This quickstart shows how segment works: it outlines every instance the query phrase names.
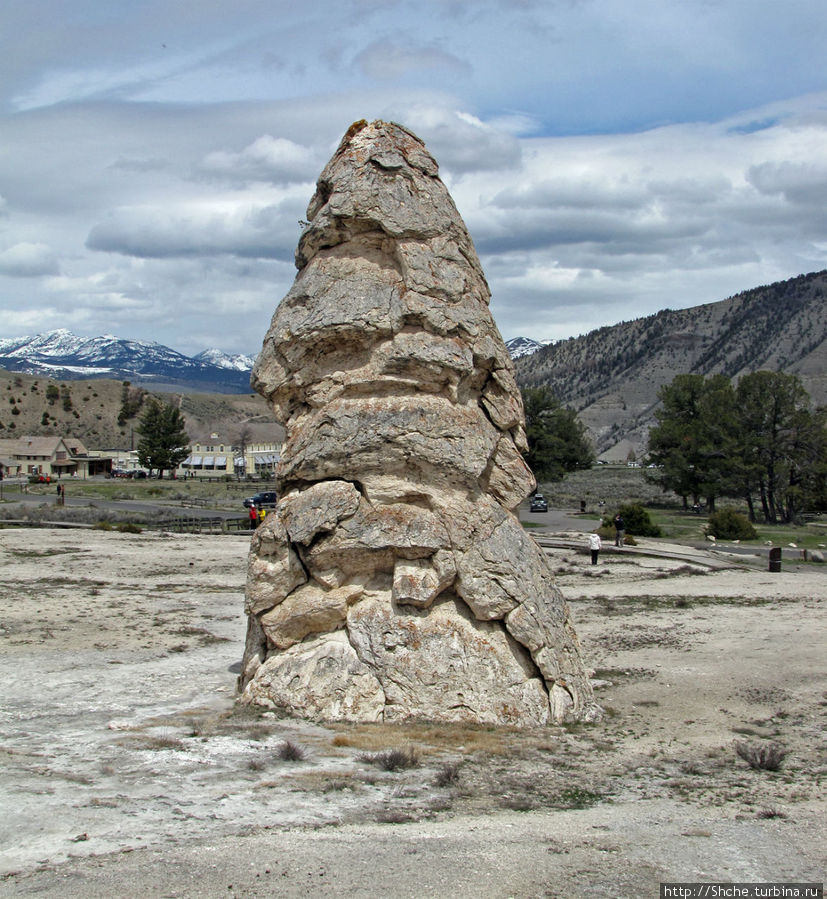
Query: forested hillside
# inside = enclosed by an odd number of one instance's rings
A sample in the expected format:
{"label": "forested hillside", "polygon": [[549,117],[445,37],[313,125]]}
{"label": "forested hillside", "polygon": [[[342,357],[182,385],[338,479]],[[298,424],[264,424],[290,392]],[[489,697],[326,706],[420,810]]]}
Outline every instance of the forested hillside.
{"label": "forested hillside", "polygon": [[679,373],[724,374],[730,378],[761,369],[798,374],[816,404],[827,404],[827,270],[753,289],[719,302],[680,310],[666,309],[654,315],[608,327],[546,347],[515,362],[521,387],[549,385],[563,402],[576,408],[591,434],[600,453],[627,439],[638,449],[646,448],[646,436],[657,401],[657,390]]}

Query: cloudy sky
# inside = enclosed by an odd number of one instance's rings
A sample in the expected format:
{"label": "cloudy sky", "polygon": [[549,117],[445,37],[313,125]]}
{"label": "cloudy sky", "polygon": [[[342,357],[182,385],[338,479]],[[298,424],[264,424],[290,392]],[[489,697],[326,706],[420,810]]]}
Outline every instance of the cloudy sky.
{"label": "cloudy sky", "polygon": [[212,345],[228,352],[257,352],[273,310],[294,279],[293,254],[315,179],[352,120],[381,118],[403,122],[425,139],[474,239],[492,290],[494,315],[504,337],[563,338],[657,311],[711,302],[760,284],[827,267],[827,5],[811,0],[364,0],[15,0],[0,7],[0,337],[15,337],[63,327],[82,335],[110,334],[158,341],[190,354]]}

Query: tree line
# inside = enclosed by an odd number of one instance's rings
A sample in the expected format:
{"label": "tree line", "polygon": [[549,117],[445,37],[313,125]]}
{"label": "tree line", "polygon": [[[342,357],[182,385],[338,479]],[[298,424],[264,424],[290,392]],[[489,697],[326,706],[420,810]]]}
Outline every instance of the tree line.
{"label": "tree line", "polygon": [[[735,387],[725,375],[680,374],[658,391],[661,406],[655,414],[657,423],[650,430],[646,478],[682,497],[685,508],[704,499],[711,514],[719,497],[742,498],[748,506],[750,521],[758,521],[758,509],[767,523],[789,522],[808,509],[827,509],[827,408],[812,410],[809,394],[796,376],[780,372],[758,371],[741,377]],[[594,449],[575,411],[562,405],[548,386],[522,390],[528,447],[526,460],[539,481],[561,480],[567,472],[590,468],[595,459]],[[164,470],[174,469],[187,456],[189,442],[182,413],[173,406],[152,399],[145,405],[138,429],[141,437],[136,451],[141,464],[162,476]]]}
{"label": "tree line", "polygon": [[827,508],[827,409],[812,410],[809,395],[797,376],[781,372],[757,371],[741,377],[735,387],[725,375],[680,374],[658,392],[662,406],[655,414],[657,423],[649,432],[648,463],[658,467],[647,470],[647,477],[666,491],[673,491],[683,498],[684,506],[706,500],[708,512],[714,512],[716,499],[725,496],[745,500],[751,521],[758,520],[758,508],[767,523],[785,523],[795,520],[804,510]]}

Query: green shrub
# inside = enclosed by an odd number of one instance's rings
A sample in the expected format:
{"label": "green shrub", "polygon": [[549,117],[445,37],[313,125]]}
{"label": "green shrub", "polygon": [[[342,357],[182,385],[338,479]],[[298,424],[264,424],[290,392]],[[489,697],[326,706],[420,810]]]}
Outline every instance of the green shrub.
{"label": "green shrub", "polygon": [[604,523],[596,531],[596,532],[603,542],[610,541],[614,542],[615,536],[615,529],[613,525],[611,527]]}
{"label": "green shrub", "polygon": [[126,522],[128,523],[120,523],[116,525],[116,529],[120,532],[125,533],[141,534],[143,530],[140,526],[134,523]]}
{"label": "green shrub", "polygon": [[731,508],[727,507],[710,514],[705,534],[714,536],[719,539],[743,539],[748,540],[757,538],[757,533],[747,517]]}
{"label": "green shrub", "polygon": [[[652,522],[646,509],[638,503],[631,503],[620,506],[618,511],[625,523],[626,534],[647,537],[660,537],[662,533],[659,527]],[[614,524],[614,516],[609,515],[604,519],[602,527],[609,529],[612,539],[615,533]]]}

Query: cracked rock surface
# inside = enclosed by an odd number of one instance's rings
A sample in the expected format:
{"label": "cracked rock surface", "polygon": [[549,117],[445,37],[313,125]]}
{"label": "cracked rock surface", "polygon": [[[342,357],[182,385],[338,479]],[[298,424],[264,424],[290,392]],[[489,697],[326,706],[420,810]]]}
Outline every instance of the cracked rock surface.
{"label": "cracked rock surface", "polygon": [[526,448],[522,406],[510,358],[488,308],[490,293],[470,237],[438,173],[438,166],[417,137],[399,124],[360,122],[353,125],[320,176],[296,254],[298,276],[275,313],[252,376],[255,388],[267,398],[287,432],[278,474],[279,505],[253,535],[247,578],[248,635],[240,682],[242,701],[313,719],[369,721],[420,719],[528,726],[598,714],[567,609],[543,554],[513,513],[536,484],[521,455]]}

